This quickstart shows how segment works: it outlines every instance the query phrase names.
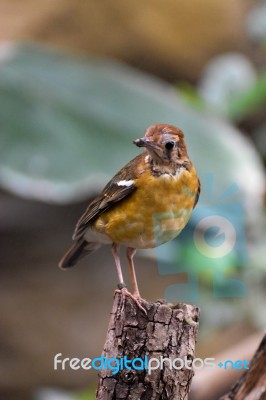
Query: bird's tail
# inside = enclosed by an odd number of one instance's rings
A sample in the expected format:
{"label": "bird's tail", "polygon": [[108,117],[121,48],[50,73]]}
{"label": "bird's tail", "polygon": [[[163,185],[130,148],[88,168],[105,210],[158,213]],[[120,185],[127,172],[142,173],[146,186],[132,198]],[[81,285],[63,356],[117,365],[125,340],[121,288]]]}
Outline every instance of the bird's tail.
{"label": "bird's tail", "polygon": [[67,252],[60,261],[58,266],[62,269],[66,269],[73,266],[81,259],[85,256],[93,252],[99,248],[101,244],[91,242],[89,243],[86,241],[81,239],[73,243],[73,244],[69,249]]}

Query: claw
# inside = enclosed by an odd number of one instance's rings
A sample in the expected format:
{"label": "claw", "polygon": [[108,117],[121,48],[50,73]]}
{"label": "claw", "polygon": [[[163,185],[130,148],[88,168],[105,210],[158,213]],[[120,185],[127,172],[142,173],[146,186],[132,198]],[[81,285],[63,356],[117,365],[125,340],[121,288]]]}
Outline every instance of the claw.
{"label": "claw", "polygon": [[116,289],[115,292],[116,293],[122,294],[123,302],[121,310],[121,313],[124,309],[125,305],[125,298],[128,297],[132,299],[136,304],[141,311],[143,311],[144,314],[147,315],[147,310],[143,307],[141,303],[144,300],[136,294],[133,294],[128,291],[126,287],[124,287],[120,289]]}

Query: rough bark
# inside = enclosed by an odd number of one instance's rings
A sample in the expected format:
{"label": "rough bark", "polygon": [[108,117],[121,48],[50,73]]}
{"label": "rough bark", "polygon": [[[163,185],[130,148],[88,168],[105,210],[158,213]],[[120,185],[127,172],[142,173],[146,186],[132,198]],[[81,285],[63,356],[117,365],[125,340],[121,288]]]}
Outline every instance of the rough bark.
{"label": "rough bark", "polygon": [[250,363],[250,369],[246,371],[233,387],[228,394],[219,399],[222,400],[266,400],[266,334],[265,334],[255,354]]}
{"label": "rough bark", "polygon": [[[100,373],[100,379],[96,396],[97,400],[114,400],[118,399],[143,400],[151,400],[164,399],[170,400],[187,399],[193,373],[191,365],[195,352],[195,345],[198,329],[199,309],[191,305],[180,303],[173,305],[161,302],[152,303],[144,302],[142,304],[146,311],[146,315],[130,297],[123,297],[120,291],[116,291],[107,334],[102,356],[108,359],[113,357],[121,360],[124,356],[129,360],[136,358],[150,360],[155,357],[161,364],[161,357],[171,359],[162,363],[163,369],[158,368],[148,372],[145,365],[137,364],[145,369],[140,370],[124,368],[114,375],[110,369],[102,369]],[[187,359],[188,368],[181,365]],[[173,359],[182,359],[183,361],[177,361],[173,363]],[[154,361],[152,367],[158,362]]]}

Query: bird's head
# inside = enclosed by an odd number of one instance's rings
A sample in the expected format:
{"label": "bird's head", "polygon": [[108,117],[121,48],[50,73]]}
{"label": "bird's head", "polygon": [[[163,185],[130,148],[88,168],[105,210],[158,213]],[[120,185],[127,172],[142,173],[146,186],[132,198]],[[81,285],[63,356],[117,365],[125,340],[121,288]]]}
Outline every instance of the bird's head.
{"label": "bird's head", "polygon": [[184,135],[182,131],[178,128],[174,126],[165,124],[157,124],[149,127],[145,132],[145,136],[139,139],[136,139],[133,143],[139,147],[144,147],[147,151],[153,161],[156,165],[167,166],[181,164],[185,161],[188,161],[187,149],[184,140]]}

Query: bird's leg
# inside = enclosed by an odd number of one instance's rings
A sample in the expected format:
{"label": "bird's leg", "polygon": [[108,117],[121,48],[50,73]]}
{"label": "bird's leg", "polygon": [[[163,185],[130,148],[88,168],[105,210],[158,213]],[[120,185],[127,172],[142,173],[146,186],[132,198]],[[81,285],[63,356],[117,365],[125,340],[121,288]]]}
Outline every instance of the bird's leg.
{"label": "bird's leg", "polygon": [[115,292],[117,292],[117,291],[122,294],[122,302],[120,310],[120,313],[122,313],[124,309],[125,305],[125,297],[127,296],[131,296],[131,295],[128,291],[124,282],[121,265],[119,253],[119,246],[115,243],[113,243],[112,246],[112,253],[115,261],[118,277],[119,282],[117,286],[118,286],[118,290],[117,288]]}
{"label": "bird's leg", "polygon": [[138,287],[135,271],[134,265],[133,258],[136,252],[135,248],[128,247],[126,253],[127,258],[129,266],[131,281],[132,286],[133,290],[133,294],[129,293],[129,297],[131,297],[142,311],[147,315],[147,311],[146,310],[141,304],[141,298]]}
{"label": "bird's leg", "polygon": [[134,255],[136,250],[131,248],[128,248],[127,252],[127,256],[129,263],[130,267],[130,271],[133,287],[134,293],[132,294],[128,291],[124,282],[123,277],[120,260],[119,251],[119,247],[117,244],[113,243],[112,247],[112,251],[115,261],[118,277],[119,281],[118,288],[120,293],[121,290],[123,301],[121,311],[122,312],[124,308],[125,302],[125,298],[126,296],[131,298],[146,315],[148,313],[147,312],[141,304],[140,301],[140,296],[137,284],[136,279],[134,268],[133,261],[132,259]]}
{"label": "bird's leg", "polygon": [[115,243],[113,243],[112,248],[112,253],[115,261],[118,277],[119,282],[118,287],[119,289],[126,288],[126,286],[124,282],[123,277],[120,260],[119,251],[119,246]]}
{"label": "bird's leg", "polygon": [[131,282],[133,290],[133,296],[138,299],[140,299],[141,298],[138,287],[135,271],[134,265],[133,258],[136,252],[136,249],[129,247],[128,246],[126,253],[127,258],[129,266]]}

